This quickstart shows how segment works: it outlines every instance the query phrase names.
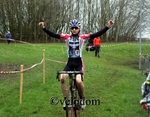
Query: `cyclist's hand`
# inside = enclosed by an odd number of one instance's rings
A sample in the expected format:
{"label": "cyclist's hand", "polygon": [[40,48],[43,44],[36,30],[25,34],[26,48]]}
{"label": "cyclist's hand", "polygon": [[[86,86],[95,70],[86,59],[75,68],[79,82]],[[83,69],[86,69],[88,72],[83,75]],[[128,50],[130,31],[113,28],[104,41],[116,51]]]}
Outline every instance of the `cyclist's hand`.
{"label": "cyclist's hand", "polygon": [[38,24],[41,28],[45,28],[45,23],[43,22],[39,22],[39,24]]}
{"label": "cyclist's hand", "polygon": [[109,20],[108,22],[108,26],[110,29],[113,25],[115,23],[111,20]]}

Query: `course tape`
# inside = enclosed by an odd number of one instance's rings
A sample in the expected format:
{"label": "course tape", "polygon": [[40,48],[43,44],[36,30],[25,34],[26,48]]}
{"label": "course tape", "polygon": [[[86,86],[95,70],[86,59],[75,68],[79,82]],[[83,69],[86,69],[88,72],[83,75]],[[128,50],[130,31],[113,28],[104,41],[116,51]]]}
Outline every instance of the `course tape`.
{"label": "course tape", "polygon": [[[134,45],[139,45],[139,43],[135,43],[125,42],[123,43],[119,43],[107,45],[103,45],[100,47],[107,47],[119,45],[125,45],[123,44]],[[15,40],[16,39],[11,39],[11,41],[19,42],[22,43],[31,45],[35,47],[35,45],[31,43],[23,41]],[[0,40],[4,40],[7,41],[7,39],[5,38],[0,38]],[[150,44],[140,44],[143,45],[150,46]]]}
{"label": "course tape", "polygon": [[12,74],[19,73],[21,71],[0,71],[0,74]]}
{"label": "course tape", "polygon": [[[128,45],[139,45],[139,43],[135,43],[126,42],[122,43],[112,44],[108,45],[110,44],[106,45],[102,45],[101,47],[108,47],[121,45],[127,44]],[[142,44],[140,45],[150,46],[150,44]]]}
{"label": "course tape", "polygon": [[13,74],[23,72],[25,72],[37,66],[38,65],[42,64],[43,62],[43,58],[42,61],[39,63],[35,64],[28,68],[24,69],[21,71],[0,71],[0,74]]}
{"label": "course tape", "polygon": [[43,58],[42,61],[39,63],[33,65],[29,68],[24,69],[22,72],[28,71],[29,70],[37,66],[38,65],[42,64],[43,62]]}
{"label": "course tape", "polygon": [[49,59],[44,59],[46,60],[53,61],[54,62],[66,64],[66,62],[63,62],[55,60]]}
{"label": "course tape", "polygon": [[[34,46],[35,46],[35,45],[28,42],[16,40],[15,39],[11,39],[11,41],[18,42],[31,45]],[[7,39],[5,38],[0,38],[0,40],[4,40],[7,41]]]}
{"label": "course tape", "polygon": [[[41,59],[43,60],[39,63],[35,64],[28,68],[26,68],[21,71],[0,71],[0,74],[13,74],[18,73],[25,72],[32,69],[37,66],[41,64],[42,64],[44,59]],[[66,62],[63,62],[55,60],[50,59],[46,59],[44,60],[49,60],[54,62],[66,64]]]}
{"label": "course tape", "polygon": [[120,43],[119,44],[115,44],[105,45],[100,46],[102,47],[107,47],[120,45],[129,44],[127,43]]}

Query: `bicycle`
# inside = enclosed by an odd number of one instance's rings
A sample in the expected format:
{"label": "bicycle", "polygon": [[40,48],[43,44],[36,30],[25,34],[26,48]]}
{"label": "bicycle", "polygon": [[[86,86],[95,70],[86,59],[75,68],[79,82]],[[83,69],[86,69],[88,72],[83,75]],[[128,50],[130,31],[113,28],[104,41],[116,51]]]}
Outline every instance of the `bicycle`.
{"label": "bicycle", "polygon": [[60,80],[60,79],[59,75],[62,74],[68,74],[69,76],[69,85],[66,90],[67,92],[67,96],[65,102],[66,107],[64,109],[66,112],[66,117],[80,117],[80,111],[81,107],[79,101],[78,89],[76,83],[76,76],[77,74],[81,74],[82,82],[83,80],[83,72],[81,71],[58,71],[57,74],[57,78],[59,82]]}

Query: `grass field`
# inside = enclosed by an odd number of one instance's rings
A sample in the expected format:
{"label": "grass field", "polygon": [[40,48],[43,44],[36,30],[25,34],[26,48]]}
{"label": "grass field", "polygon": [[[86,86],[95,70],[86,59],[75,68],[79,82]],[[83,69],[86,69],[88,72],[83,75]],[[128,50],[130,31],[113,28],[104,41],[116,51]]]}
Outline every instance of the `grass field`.
{"label": "grass field", "polygon": [[[91,101],[96,99],[100,100],[100,105],[92,104],[87,105],[85,110],[81,111],[81,117],[147,117],[147,114],[145,110],[143,110],[139,104],[139,100],[141,99],[141,85],[146,78],[141,74],[141,70],[138,69],[138,57],[139,47],[138,43],[126,43],[122,44],[108,43],[103,43],[103,46],[101,48],[101,58],[94,58],[94,52],[87,52],[84,48],[83,55],[85,67],[85,77],[84,81],[85,87],[85,93],[86,99],[91,100]],[[50,104],[50,99],[54,97],[59,100],[63,99],[62,94],[60,87],[60,83],[56,79],[56,71],[63,69],[65,64],[61,63],[53,62],[46,59],[46,82],[44,85],[42,82],[42,64],[37,66],[30,70],[24,73],[23,78],[23,103],[19,105],[19,86],[20,74],[0,74],[0,117],[65,117],[65,113],[60,102],[56,105]],[[20,65],[24,65],[24,68],[28,68],[33,65],[42,61],[43,48],[45,51],[45,55],[47,59],[51,59],[66,62],[67,58],[65,44],[35,44],[35,46],[30,45],[26,44],[18,44],[12,43],[9,45],[5,43],[0,43],[0,71],[12,71],[20,69]],[[148,54],[150,45],[142,45],[142,54]]]}

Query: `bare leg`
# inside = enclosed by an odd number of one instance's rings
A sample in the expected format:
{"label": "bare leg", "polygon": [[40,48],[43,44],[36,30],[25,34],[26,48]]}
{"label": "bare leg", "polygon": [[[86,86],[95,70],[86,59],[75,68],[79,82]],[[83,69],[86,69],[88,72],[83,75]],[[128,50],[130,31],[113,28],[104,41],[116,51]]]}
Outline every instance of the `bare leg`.
{"label": "bare leg", "polygon": [[68,76],[68,74],[61,74],[60,79],[61,87],[63,95],[65,98],[67,96],[66,87],[66,80]]}
{"label": "bare leg", "polygon": [[80,98],[81,97],[84,97],[84,85],[82,81],[81,76],[79,73],[76,77],[76,81],[79,93]]}

